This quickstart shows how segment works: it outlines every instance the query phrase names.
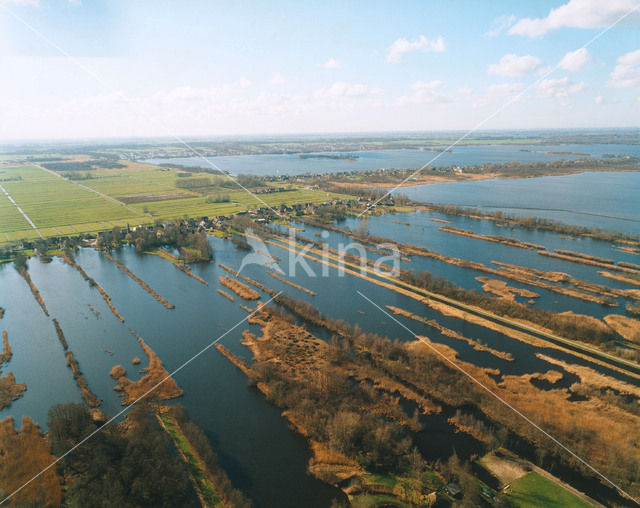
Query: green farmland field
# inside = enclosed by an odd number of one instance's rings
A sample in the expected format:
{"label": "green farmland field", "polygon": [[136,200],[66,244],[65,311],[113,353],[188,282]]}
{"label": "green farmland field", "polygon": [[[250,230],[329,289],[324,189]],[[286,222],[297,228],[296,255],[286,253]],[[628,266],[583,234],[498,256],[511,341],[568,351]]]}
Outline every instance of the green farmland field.
{"label": "green farmland field", "polygon": [[530,472],[512,483],[509,498],[515,505],[521,508],[589,508],[591,505],[582,500],[567,490],[553,482],[534,472]]}
{"label": "green farmland field", "polygon": [[62,226],[87,223],[101,220],[124,219],[142,215],[79,186],[72,182],[58,177],[35,166],[14,166],[6,169],[7,176],[21,176],[21,181],[7,181],[2,184],[8,192],[35,224],[39,228]]}
{"label": "green farmland field", "polygon": [[[269,206],[276,209],[282,204],[317,203],[344,196],[315,190],[299,189],[254,195],[237,188],[229,187],[225,177],[198,174],[185,178],[179,178],[180,170],[162,168],[146,164],[125,162],[126,168],[82,170],[79,175],[63,171],[56,174],[35,165],[0,165],[0,183],[45,237],[90,233],[126,226],[152,222],[157,219],[227,215],[254,208]],[[0,192],[0,244],[39,237],[37,233],[4,194]],[[177,187],[177,183],[188,178],[209,178],[211,185],[197,192]],[[206,203],[207,195],[222,195],[229,196],[229,203]],[[69,179],[78,176],[82,179]]]}

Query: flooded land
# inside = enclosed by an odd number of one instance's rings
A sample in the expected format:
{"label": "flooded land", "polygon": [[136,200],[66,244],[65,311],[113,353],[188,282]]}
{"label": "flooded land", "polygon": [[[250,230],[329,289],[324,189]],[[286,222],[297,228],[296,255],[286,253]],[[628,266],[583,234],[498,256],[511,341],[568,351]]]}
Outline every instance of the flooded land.
{"label": "flooded land", "polygon": [[[278,218],[266,211],[226,218],[210,228],[179,219],[167,226],[158,224],[86,241],[67,242],[44,262],[39,254],[0,265],[0,327],[4,343],[0,355],[0,446],[7,459],[0,468],[0,483],[5,493],[56,456],[69,441],[51,440],[62,419],[80,419],[88,432],[124,411],[112,424],[123,440],[164,442],[178,459],[158,455],[158,464],[183,464],[184,504],[209,505],[270,507],[329,506],[333,503],[370,503],[373,497],[388,506],[407,506],[416,499],[453,505],[456,498],[446,487],[454,480],[469,491],[480,484],[488,503],[498,502],[505,482],[548,482],[549,488],[593,506],[631,506],[640,486],[629,473],[640,465],[637,431],[640,426],[640,318],[635,310],[640,300],[639,228],[632,226],[613,239],[522,224],[517,220],[428,205],[384,203],[372,214],[361,201],[344,199]],[[66,475],[76,475],[73,460],[50,470],[38,480],[50,505],[60,502]],[[189,246],[167,243],[159,247],[149,239],[169,235],[169,228],[182,228],[194,235]],[[204,240],[212,259],[187,262]],[[34,487],[22,490],[18,499],[34,500],[40,491]],[[16,456],[34,455],[28,466],[16,469]]]}

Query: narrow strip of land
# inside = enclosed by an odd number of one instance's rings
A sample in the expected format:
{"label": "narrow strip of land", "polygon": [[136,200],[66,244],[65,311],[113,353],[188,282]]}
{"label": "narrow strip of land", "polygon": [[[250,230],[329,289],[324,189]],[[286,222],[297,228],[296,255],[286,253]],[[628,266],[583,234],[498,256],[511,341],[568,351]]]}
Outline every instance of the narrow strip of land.
{"label": "narrow strip of land", "polygon": [[121,263],[114,259],[108,252],[104,252],[105,257],[115,264],[119,268],[126,274],[135,281],[146,291],[150,294],[158,301],[164,305],[168,309],[172,309],[176,307],[170,303],[163,297],[154,291],[151,287],[138,277],[134,274],[125,266]]}
{"label": "narrow strip of land", "polygon": [[[401,287],[414,293],[425,295],[434,300],[439,301],[512,328],[532,334],[536,337],[554,343],[563,345],[574,351],[578,350],[591,356],[599,357],[603,360],[621,365],[635,373],[640,373],[640,366],[634,362],[607,353],[574,340],[567,339],[521,322],[498,315],[477,307],[463,303],[433,292],[417,287],[365,266],[359,266],[325,253],[324,255],[339,265],[331,264],[324,259],[309,255],[309,253],[317,254],[324,254],[315,249],[307,249],[300,251],[294,246],[276,241],[266,240],[266,243],[298,254],[320,263],[325,263],[336,268],[341,268],[348,272],[369,280],[373,277],[386,281],[392,287]],[[365,276],[360,272],[366,272],[370,277]],[[344,268],[349,266],[352,270]]]}
{"label": "narrow strip of land", "polygon": [[11,196],[5,188],[0,184],[0,190],[2,190],[5,195],[9,200],[16,208],[22,215],[25,219],[41,238],[44,238],[39,230],[30,218],[22,209]]}

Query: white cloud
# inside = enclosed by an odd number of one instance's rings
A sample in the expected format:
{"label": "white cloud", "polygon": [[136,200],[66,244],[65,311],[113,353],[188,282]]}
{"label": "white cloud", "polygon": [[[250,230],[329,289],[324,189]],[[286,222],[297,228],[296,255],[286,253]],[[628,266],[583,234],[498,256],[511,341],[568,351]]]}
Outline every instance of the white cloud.
{"label": "white cloud", "polygon": [[555,78],[545,79],[536,84],[536,88],[538,92],[538,97],[543,98],[565,98],[578,92],[584,88],[584,82],[572,84],[567,76],[562,78]]}
{"label": "white cloud", "polygon": [[278,72],[274,72],[271,78],[270,83],[274,85],[281,85],[285,84],[287,80],[286,79],[282,74]]}
{"label": "white cloud", "polygon": [[350,83],[339,81],[332,84],[331,87],[318,90],[314,93],[314,98],[351,98],[366,97],[379,96],[384,94],[384,90],[377,88],[372,88],[367,85],[360,83]]}
{"label": "white cloud", "polygon": [[439,80],[433,80],[428,82],[420,81],[416,82],[411,85],[411,89],[419,91],[422,90],[432,90],[440,88],[445,84]]}
{"label": "white cloud", "polygon": [[640,87],[640,49],[628,53],[618,57],[616,66],[610,76],[610,81],[608,82],[608,86],[616,88],[623,88]]}
{"label": "white cloud", "polygon": [[513,54],[505,54],[497,64],[490,64],[488,70],[489,74],[501,75],[502,76],[513,77],[524,76],[532,73],[541,66],[542,61],[538,58],[531,55],[520,56]]}
{"label": "white cloud", "polygon": [[238,82],[239,87],[243,89],[244,89],[248,88],[252,86],[252,84],[251,80],[247,79],[246,77],[242,77]]}
{"label": "white cloud", "polygon": [[435,39],[431,40],[421,34],[417,39],[411,41],[406,38],[398,38],[387,50],[387,62],[392,63],[398,63],[406,52],[407,53],[419,51],[424,52],[443,52],[445,49],[445,44],[443,39],[440,35]]}
{"label": "white cloud", "polygon": [[416,104],[442,104],[452,102],[453,99],[450,96],[443,93],[441,91],[444,86],[443,82],[439,80],[433,80],[428,82],[420,81],[416,82],[411,85],[411,89],[415,92],[410,96],[402,96],[397,101],[397,105]]}
{"label": "white cloud", "polygon": [[516,21],[516,15],[503,15],[494,19],[491,29],[482,35],[489,37],[494,37],[500,35]]}
{"label": "white cloud", "polygon": [[591,60],[591,56],[589,52],[586,48],[581,48],[575,51],[566,53],[560,61],[558,65],[561,68],[572,72],[576,72],[578,71]]}
{"label": "white cloud", "polygon": [[524,84],[519,82],[509,83],[496,84],[492,85],[487,88],[487,94],[493,96],[500,96],[502,97],[516,95],[524,89]]}
{"label": "white cloud", "polygon": [[329,58],[328,60],[323,63],[323,67],[327,69],[338,69],[342,67],[342,66],[341,62],[334,58]]}
{"label": "white cloud", "polygon": [[[509,29],[508,33],[514,35],[523,35],[531,37],[541,36],[553,30],[566,27],[589,29],[606,27],[638,6],[636,0],[571,0],[567,3],[551,10],[546,18],[525,18],[520,20]],[[631,15],[636,19],[640,19],[638,13]]]}
{"label": "white cloud", "polygon": [[594,102],[597,104],[602,104],[604,101],[604,97],[601,95],[599,95],[594,98]]}
{"label": "white cloud", "polygon": [[467,96],[472,94],[473,93],[473,89],[469,87],[464,86],[456,89],[456,93],[460,95],[465,95]]}

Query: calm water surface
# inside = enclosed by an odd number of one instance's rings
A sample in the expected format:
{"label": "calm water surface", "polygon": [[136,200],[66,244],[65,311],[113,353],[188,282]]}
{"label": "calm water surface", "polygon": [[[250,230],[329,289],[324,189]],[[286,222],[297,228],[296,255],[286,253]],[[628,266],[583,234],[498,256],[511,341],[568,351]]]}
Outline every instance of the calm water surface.
{"label": "calm water surface", "polygon": [[[244,322],[247,313],[218,294],[218,277],[227,274],[218,266],[219,262],[239,270],[244,254],[229,242],[211,237],[215,252],[215,263],[193,266],[194,272],[209,282],[207,287],[185,275],[157,256],[138,256],[131,247],[121,249],[113,255],[177,307],[168,311],[98,251],[81,248],[76,261],[102,285],[126,320],[123,325],[111,313],[101,296],[73,269],[57,259],[47,265],[31,258],[28,268],[53,317],[57,318],[92,390],[103,399],[103,410],[114,415],[122,406],[108,373],[115,364],[123,365],[134,380],[146,363],[144,353],[128,328],[138,333],[162,360],[170,372],[217,339],[236,354],[250,356],[240,342],[243,329],[260,330]],[[304,439],[291,430],[276,408],[247,383],[246,377],[211,347],[175,376],[185,395],[180,401],[194,422],[208,435],[232,481],[263,507],[328,506],[341,492],[305,474],[310,454]],[[413,340],[411,333],[356,294],[360,291],[381,305],[394,305],[420,315],[502,351],[510,351],[516,359],[511,363],[439,333],[433,328],[406,318],[398,319],[412,331],[455,348],[461,360],[501,370],[504,376],[563,369],[536,358],[537,352],[582,364],[629,382],[638,382],[582,359],[577,360],[553,349],[532,347],[476,325],[443,316],[412,299],[348,274],[342,277],[333,269],[323,278],[320,265],[310,262],[311,273],[298,269],[295,282],[316,292],[316,297],[302,293],[269,276],[264,265],[248,265],[242,273],[276,290],[283,290],[318,307],[325,314],[358,325],[365,330],[401,340]],[[26,284],[11,265],[0,266],[0,305],[7,310],[0,327],[8,330],[14,356],[4,372],[13,371],[18,381],[29,385],[25,396],[0,413],[0,417],[29,415],[45,427],[47,409],[55,403],[81,400],[50,318],[45,317]],[[370,218],[366,225],[371,233],[424,246],[444,254],[471,259],[490,265],[493,260],[564,271],[577,278],[617,285],[614,281],[603,280],[595,268],[546,258],[528,250],[508,247],[438,231],[441,224],[428,219],[443,216],[424,213],[408,213]],[[485,234],[503,234],[555,248],[564,248],[639,263],[638,256],[616,250],[606,243],[589,240],[576,241],[551,233],[522,230],[507,231],[490,222],[463,218],[450,218],[455,226]],[[454,450],[461,456],[481,451],[479,444],[467,436],[455,433],[445,419],[426,420],[426,430],[415,438],[426,457],[446,459]],[[477,272],[414,256],[404,268],[427,269],[466,287],[478,289]],[[541,295],[536,306],[587,313],[601,317],[612,312],[624,312],[624,305],[607,309],[530,287]],[[332,232],[327,240],[333,246],[348,242],[347,236]],[[578,379],[565,371],[559,386],[568,387]],[[287,268],[287,252],[269,247]],[[313,239],[319,231],[305,225],[301,234]],[[355,229],[361,222],[351,218],[344,224]],[[136,355],[144,360],[137,368],[130,361]]]}
{"label": "calm water surface", "polygon": [[[433,166],[465,165],[479,165],[491,163],[504,163],[513,161],[526,162],[547,162],[563,159],[577,159],[576,153],[587,153],[589,157],[600,158],[605,154],[640,156],[640,145],[593,144],[589,145],[567,145],[538,146],[524,145],[495,145],[457,146],[453,148],[451,153],[439,153],[417,150],[382,150],[343,153],[343,155],[357,155],[357,160],[309,158],[302,158],[297,154],[248,155],[208,157],[218,168],[233,174],[276,175],[297,175],[307,173],[322,173],[345,172],[360,170],[372,170],[384,168],[419,168],[428,163]],[[187,157],[188,158],[152,159],[145,161],[155,164],[166,163],[185,166],[211,167],[209,163],[201,157]],[[548,152],[566,152],[553,154]]]}
{"label": "calm water surface", "polygon": [[452,203],[491,210],[498,209],[520,216],[536,216],[589,227],[596,227],[640,235],[640,172],[591,172],[571,175],[518,179],[498,179],[469,182],[451,182],[402,188],[399,192],[417,201],[441,203]]}

